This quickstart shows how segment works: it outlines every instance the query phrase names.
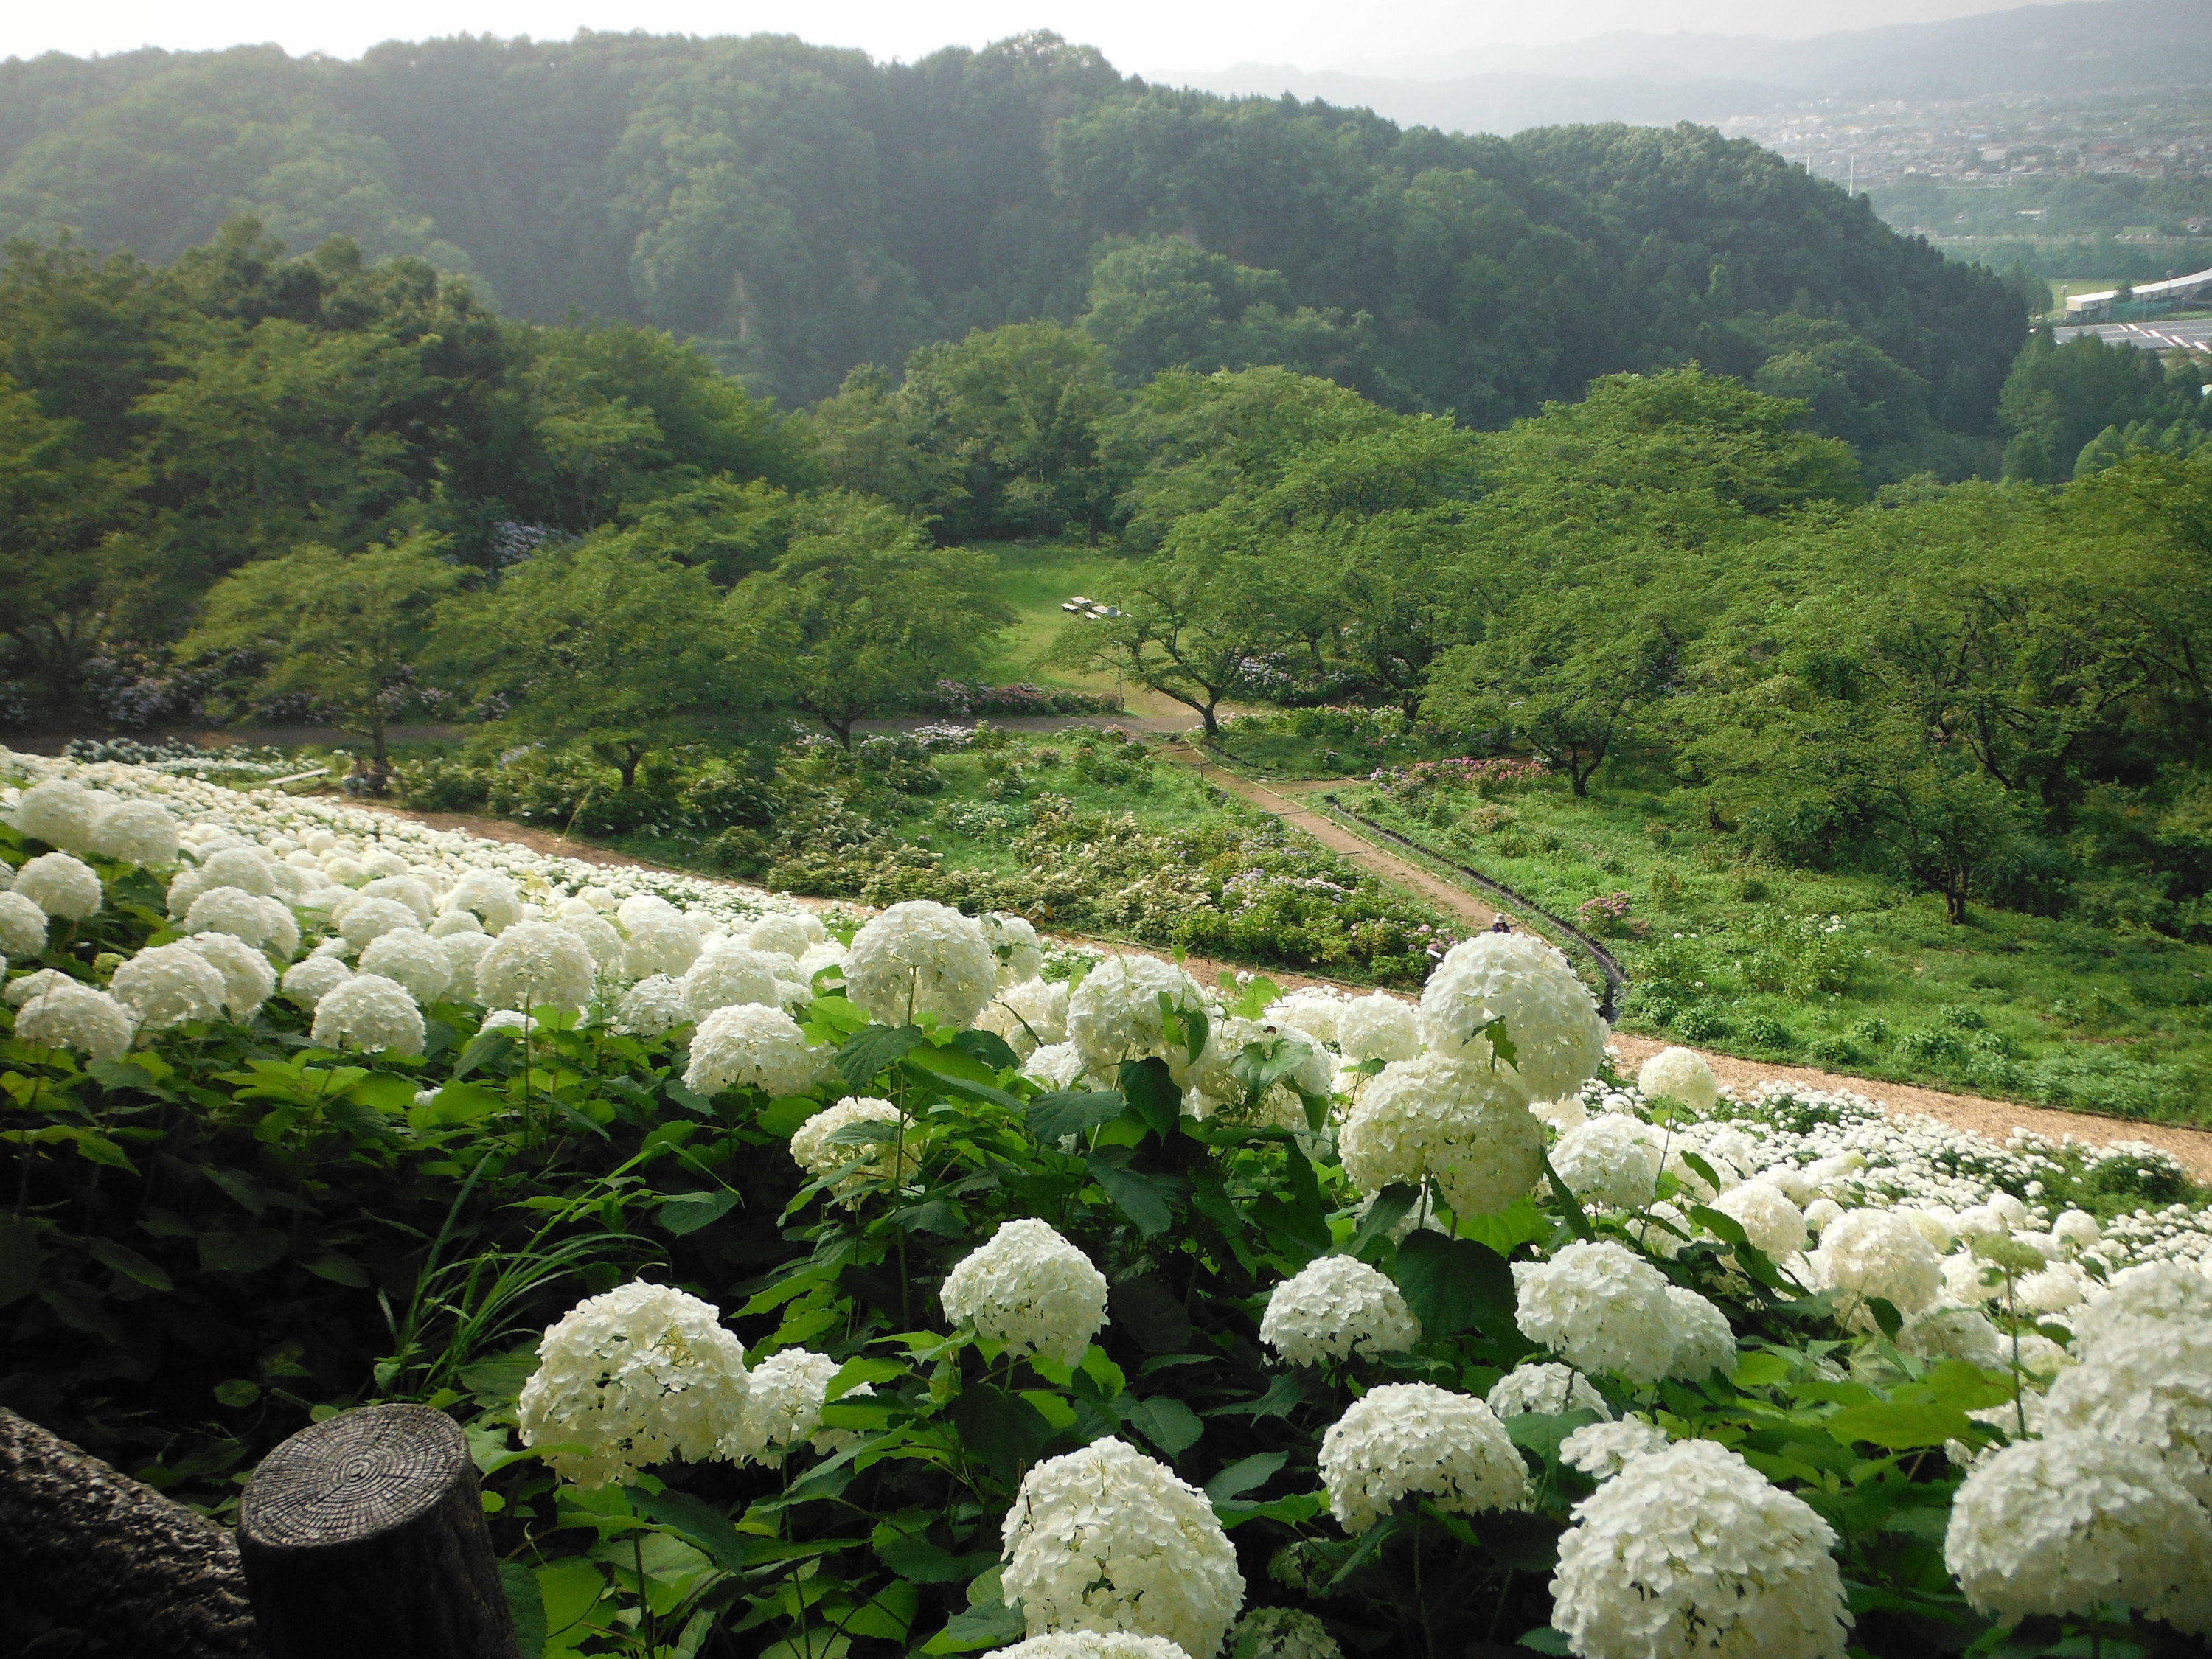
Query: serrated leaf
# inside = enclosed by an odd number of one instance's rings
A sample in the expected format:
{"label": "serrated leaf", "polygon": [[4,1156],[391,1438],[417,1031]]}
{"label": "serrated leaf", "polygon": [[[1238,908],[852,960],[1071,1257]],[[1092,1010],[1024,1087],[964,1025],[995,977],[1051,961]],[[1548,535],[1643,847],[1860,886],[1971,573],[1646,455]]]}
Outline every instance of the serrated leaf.
{"label": "serrated leaf", "polygon": [[1288,1462],[1288,1454],[1282,1452],[1268,1452],[1249,1456],[1221,1470],[1206,1482],[1204,1489],[1210,1500],[1218,1502],[1238,1498],[1263,1486]]}
{"label": "serrated leaf", "polygon": [[1122,1062],[1117,1076],[1121,1092],[1138,1117],[1163,1140],[1175,1134],[1182,1116],[1182,1094],[1164,1061],[1155,1056],[1139,1061]]}
{"label": "serrated leaf", "polygon": [[174,1288],[170,1273],[141,1254],[105,1237],[94,1237],[88,1242],[88,1251],[97,1261],[156,1291],[167,1291]]}
{"label": "serrated leaf", "polygon": [[676,1194],[665,1200],[659,1208],[657,1218],[663,1229],[680,1237],[696,1232],[720,1220],[740,1202],[738,1193],[725,1189]]}
{"label": "serrated leaf", "polygon": [[1185,1183],[1176,1177],[1151,1174],[1126,1168],[1130,1148],[1111,1147],[1091,1153],[1086,1159],[1091,1176],[1147,1238],[1164,1231],[1173,1220],[1173,1206],[1187,1191]]}
{"label": "serrated leaf", "polygon": [[452,1074],[452,1081],[459,1082],[473,1072],[503,1060],[518,1046],[514,1028],[504,1026],[490,1031],[480,1031],[462,1050]]}
{"label": "serrated leaf", "polygon": [[1471,1240],[1449,1238],[1430,1231],[1417,1231],[1399,1247],[1396,1277],[1407,1304],[1421,1323],[1424,1337],[1443,1337],[1474,1327],[1489,1334],[1507,1334],[1514,1328],[1516,1295],[1510,1268],[1496,1252]]}
{"label": "serrated leaf", "polygon": [[1407,1183],[1392,1183],[1382,1188],[1375,1196],[1346,1248],[1346,1253],[1364,1260],[1369,1259],[1370,1250],[1388,1239],[1390,1233],[1410,1213],[1420,1197],[1419,1188]]}
{"label": "serrated leaf", "polygon": [[1127,1108],[1127,1103],[1117,1091],[1053,1091],[1030,1101],[1026,1114],[1030,1131],[1041,1143],[1052,1144],[1066,1135],[1076,1134],[1119,1116]]}
{"label": "serrated leaf", "polygon": [[1127,1421],[1171,1459],[1197,1442],[1203,1431],[1203,1424],[1189,1407],[1172,1396],[1155,1396],[1137,1401],[1127,1413]]}
{"label": "serrated leaf", "polygon": [[855,1033],[838,1048],[836,1065],[851,1087],[859,1090],[927,1041],[924,1032],[917,1026],[907,1025],[895,1027],[871,1026]]}

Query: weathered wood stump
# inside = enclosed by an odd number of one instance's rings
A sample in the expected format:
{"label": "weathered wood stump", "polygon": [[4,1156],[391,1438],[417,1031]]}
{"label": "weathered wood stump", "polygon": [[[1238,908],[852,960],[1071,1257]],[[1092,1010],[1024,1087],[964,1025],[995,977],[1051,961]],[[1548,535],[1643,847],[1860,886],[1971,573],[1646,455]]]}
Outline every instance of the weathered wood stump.
{"label": "weathered wood stump", "polygon": [[261,1462],[240,1505],[238,1543],[264,1649],[274,1659],[520,1659],[516,1634],[480,1505],[477,1478],[465,1437],[444,1413],[418,1405],[386,1405],[349,1411],[293,1435]]}
{"label": "weathered wood stump", "polygon": [[153,1659],[250,1659],[259,1652],[238,1553],[230,1534],[215,1523],[4,1407],[0,1407],[0,1553],[9,1594],[71,1626],[105,1638],[124,1651]]}

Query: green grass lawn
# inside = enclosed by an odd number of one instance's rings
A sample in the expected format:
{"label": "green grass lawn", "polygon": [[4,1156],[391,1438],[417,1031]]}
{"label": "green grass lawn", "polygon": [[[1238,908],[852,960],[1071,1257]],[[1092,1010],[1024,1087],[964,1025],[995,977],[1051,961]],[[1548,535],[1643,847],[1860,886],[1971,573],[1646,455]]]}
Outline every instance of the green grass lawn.
{"label": "green grass lawn", "polygon": [[[1018,614],[1015,624],[1000,636],[993,656],[979,674],[981,680],[993,684],[1024,681],[1091,690],[1098,689],[1100,678],[1042,667],[1038,660],[1069,618],[1059,607],[1076,594],[1110,602],[1120,574],[1128,569],[1130,560],[1116,551],[1076,543],[1051,542],[1005,545],[994,549],[1002,570],[997,591]],[[1106,689],[1111,690],[1111,676],[1103,677]]]}
{"label": "green grass lawn", "polygon": [[1346,785],[1341,801],[1449,860],[1469,866],[1571,919],[1588,900],[1620,896],[1628,908],[1626,921],[1590,928],[1607,938],[1634,981],[1623,1024],[1746,1054],[2164,1121],[2212,1125],[2212,949],[1979,906],[1964,927],[1946,923],[1939,901],[1878,876],[1806,872],[1742,863],[1725,839],[1705,830],[1695,799],[1656,779],[1601,784],[1583,800],[1553,781],[1481,796],[1455,791],[1411,802],[1366,784]]}

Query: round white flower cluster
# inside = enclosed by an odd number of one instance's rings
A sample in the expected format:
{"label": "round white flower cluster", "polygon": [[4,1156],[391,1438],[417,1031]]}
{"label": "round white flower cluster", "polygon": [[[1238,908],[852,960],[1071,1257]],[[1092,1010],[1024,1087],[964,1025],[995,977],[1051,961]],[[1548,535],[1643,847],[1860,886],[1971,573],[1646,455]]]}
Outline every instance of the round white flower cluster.
{"label": "round white flower cluster", "polygon": [[1431,1054],[1389,1065],[1368,1083],[1344,1122],[1338,1143],[1346,1175],[1363,1193],[1374,1194],[1390,1184],[1433,1182],[1456,1215],[1469,1216],[1501,1211],[1531,1189],[1540,1171],[1545,1137],[1543,1126],[1527,1109],[1527,1097],[1511,1069]]}
{"label": "round white flower cluster", "polygon": [[134,1035],[133,1016],[110,994],[63,980],[27,1000],[17,1011],[15,1027],[15,1036],[29,1044],[79,1053],[94,1060],[118,1060],[128,1050]]}
{"label": "round white flower cluster", "polygon": [[1314,1364],[1326,1359],[1343,1360],[1357,1352],[1365,1355],[1411,1349],[1420,1339],[1420,1326],[1395,1284],[1378,1270],[1349,1255],[1321,1256],[1271,1292],[1261,1326],[1261,1340],[1291,1364]]}
{"label": "round white flower cluster", "polygon": [[700,1022],[694,1033],[684,1086],[707,1097],[737,1088],[756,1088],[773,1097],[797,1096],[809,1091],[826,1074],[828,1052],[810,1047],[798,1023],[780,1008],[744,1004],[716,1010]]}
{"label": "round white flower cluster", "polygon": [[1431,975],[1420,998],[1419,1023],[1430,1050],[1448,1057],[1490,1062],[1493,1051],[1482,1032],[1499,1022],[1516,1054],[1512,1064],[1529,1098],[1549,1099],[1570,1093],[1595,1074],[1603,1061],[1607,1030],[1595,998],[1559,951],[1531,934],[1485,933],[1455,945]]}
{"label": "round white flower cluster", "polygon": [[1570,1434],[1560,1443],[1561,1461],[1600,1481],[1611,1479],[1633,1458],[1664,1449],[1669,1443],[1663,1432],[1641,1418],[1630,1417],[1616,1421],[1587,1425]]}
{"label": "round white flower cluster", "polygon": [[1559,1353],[1579,1372],[1614,1374],[1637,1387],[1650,1385],[1670,1373],[1681,1334],[1665,1277],[1640,1256],[1619,1243],[1577,1240],[1545,1261],[1513,1263],[1516,1291],[1516,1323],[1528,1339]]}
{"label": "round white flower cluster", "polygon": [[1692,1440],[1627,1456],[1620,1469],[1574,1509],[1574,1524],[1559,1540],[1553,1621],[1581,1659],[1685,1659],[1709,1654],[1778,1656],[1778,1659],[1842,1659],[1850,1624],[1833,1550],[1836,1534],[1808,1504],[1773,1486],[1735,1454],[1711,1441]]}
{"label": "round white flower cluster", "polygon": [[1532,1412],[1555,1415],[1577,1409],[1591,1411],[1606,1419],[1613,1414],[1603,1398],[1587,1379],[1565,1364],[1540,1362],[1526,1364],[1500,1378],[1486,1395],[1486,1403],[1500,1420]]}
{"label": "round white flower cluster", "polygon": [[1231,1651],[1238,1659],[1343,1659],[1341,1646],[1317,1617],[1299,1608],[1266,1607],[1249,1610],[1239,1622],[1231,1636]]}
{"label": "round white flower cluster", "polygon": [[1194,980],[1177,966],[1148,956],[1114,954],[1096,963],[1070,994],[1066,1019],[1067,1039],[1091,1075],[1110,1083],[1121,1062],[1159,1055],[1170,1057],[1171,1070],[1188,1061],[1182,1048],[1168,1053],[1162,1001],[1175,1011],[1202,1006],[1206,999]]}
{"label": "round white flower cluster", "polygon": [[896,903],[866,922],[855,935],[844,966],[847,997],[872,1017],[889,1025],[907,1025],[923,1015],[960,1026],[969,1024],[997,989],[999,965],[987,927],[947,906],[924,900]]}
{"label": "round white flower cluster", "polygon": [[581,1301],[544,1334],[538,1350],[539,1365],[520,1392],[520,1432],[525,1446],[549,1443],[545,1460],[556,1474],[585,1487],[602,1486],[670,1458],[699,1461],[741,1455],[750,1383],[741,1346],[712,1305],[677,1290],[639,1281]]}
{"label": "round white flower cluster", "polygon": [[1182,1648],[1164,1638],[1117,1632],[1070,1631],[1048,1632],[993,1651],[990,1659],[1192,1659]]}
{"label": "round white flower cluster", "polygon": [[1648,1058],[1638,1070],[1638,1083],[1641,1093],[1649,1100],[1664,1097],[1700,1112],[1711,1109],[1718,1095],[1718,1082],[1709,1063],[1693,1050],[1671,1046]]}
{"label": "round white flower cluster", "polygon": [[1212,1659],[1243,1604],[1245,1585],[1234,1552],[1205,1494],[1115,1437],[1038,1464],[1024,1478],[1004,1523],[1002,1594],[1008,1605],[1018,1606],[1033,1638],[1057,1632],[1120,1632],[1165,1638],[1194,1659]]}
{"label": "round white flower cluster", "polygon": [[1070,992],[1066,982],[1031,979],[1002,988],[975,1021],[977,1027],[1000,1036],[1025,1060],[1042,1049],[1065,1042]]}
{"label": "round white flower cluster", "polygon": [[1033,1354],[1071,1368],[1081,1362],[1093,1335],[1107,1321],[1108,1282],[1085,1255],[1043,1220],[1023,1218],[1002,1223],[990,1241],[957,1263],[944,1281],[939,1297],[951,1321],[971,1327],[981,1339],[1003,1344],[1011,1352]]}
{"label": "round white flower cluster", "polygon": [[757,1361],[750,1368],[744,1419],[738,1437],[739,1455],[777,1466],[784,1452],[805,1442],[819,1430],[829,1386],[841,1368],[836,1359],[803,1348],[791,1348]]}
{"label": "round white flower cluster", "polygon": [[1418,1492],[1448,1511],[1461,1514],[1519,1508],[1527,1503],[1532,1488],[1520,1452],[1485,1401],[1425,1383],[1401,1383],[1375,1388],[1355,1402],[1324,1435],[1319,1463],[1332,1514],[1348,1533],[1364,1533],[1382,1519],[1398,1501]]}
{"label": "round white flower cluster", "polygon": [[[918,1165],[910,1146],[901,1157],[898,1133],[904,1124],[904,1115],[893,1103],[878,1098],[848,1097],[808,1118],[793,1134],[790,1145],[793,1158],[810,1175],[819,1178],[846,1170],[837,1186],[842,1193],[869,1180],[890,1181],[911,1173]],[[856,1124],[878,1124],[884,1132],[881,1138],[864,1144],[833,1141],[832,1136]]]}

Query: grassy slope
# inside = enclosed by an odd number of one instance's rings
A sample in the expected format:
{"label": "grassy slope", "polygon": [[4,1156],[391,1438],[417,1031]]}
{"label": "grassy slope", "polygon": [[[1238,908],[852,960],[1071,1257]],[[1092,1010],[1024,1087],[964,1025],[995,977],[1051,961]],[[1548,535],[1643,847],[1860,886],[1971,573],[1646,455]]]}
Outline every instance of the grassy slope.
{"label": "grassy slope", "polygon": [[[1486,830],[1457,811],[1442,823],[1407,812],[1371,787],[1348,788],[1345,803],[1568,915],[1591,896],[1625,892],[1641,932],[1619,931],[1613,941],[1632,975],[1647,979],[1656,951],[1696,963],[1687,976],[1729,1030],[1708,1042],[1757,1057],[1814,1060],[1865,1075],[1941,1083],[2170,1121],[2212,1123],[2206,1085],[2212,1080],[2212,951],[2154,936],[2126,936],[2075,922],[1978,908],[1965,928],[1946,924],[1937,901],[1879,877],[1741,866],[1669,789],[1622,784],[1578,802],[1561,786],[1546,785],[1498,799],[1512,818]],[[1850,977],[1843,991],[1808,998],[1752,988],[1745,970],[1754,947],[1745,929],[1774,913],[1843,919],[1840,937],[1854,948]],[[1762,1043],[1743,1029],[1762,1015],[1778,1022],[1788,1040]],[[1626,1024],[1659,1033],[1670,1028],[1639,1016],[1632,1000]]]}
{"label": "grassy slope", "polygon": [[[1006,545],[995,549],[1002,568],[999,592],[1018,612],[1018,621],[1003,636],[979,678],[992,684],[1023,681],[1097,690],[1101,678],[1042,668],[1038,659],[1068,619],[1059,607],[1075,594],[1110,601],[1118,573],[1127,568],[1127,559],[1112,550],[1055,542]],[[1112,676],[1105,676],[1104,688],[1111,690]]]}

